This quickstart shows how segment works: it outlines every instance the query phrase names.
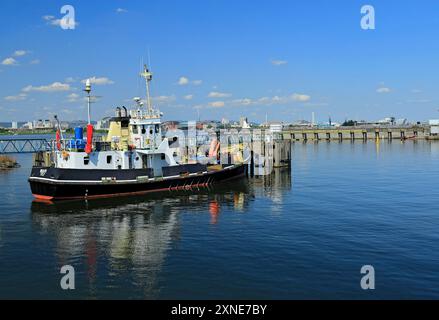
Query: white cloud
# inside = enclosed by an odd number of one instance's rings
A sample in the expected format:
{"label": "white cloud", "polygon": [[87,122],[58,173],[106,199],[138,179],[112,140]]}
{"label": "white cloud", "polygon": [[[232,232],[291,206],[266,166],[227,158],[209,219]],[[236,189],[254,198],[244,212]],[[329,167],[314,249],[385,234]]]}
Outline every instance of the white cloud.
{"label": "white cloud", "polygon": [[262,97],[258,99],[258,102],[261,103],[267,103],[271,101],[271,98],[269,97]]}
{"label": "white cloud", "polygon": [[17,50],[13,53],[15,54],[13,55],[17,57],[26,55],[28,52],[25,50]]}
{"label": "white cloud", "polygon": [[225,106],[225,102],[223,101],[214,101],[216,102],[211,102],[207,105],[210,107],[219,108],[219,107],[223,107]]}
{"label": "white cloud", "polygon": [[68,91],[71,89],[69,84],[66,84],[58,82],[54,82],[54,83],[47,85],[39,86],[37,87],[30,85],[22,89],[23,92],[29,92],[33,91],[44,92],[53,92]]}
{"label": "white cloud", "polygon": [[157,96],[152,98],[153,102],[155,102],[159,104],[168,104],[174,102],[176,99],[175,95],[168,96],[164,95],[160,95],[162,96]]}
{"label": "white cloud", "polygon": [[[55,19],[55,17],[51,15],[46,15],[42,17],[46,22],[47,25],[56,26],[61,26],[61,23],[62,19]],[[79,26],[79,22],[75,20],[76,21],[73,21],[75,27]]]}
{"label": "white cloud", "polygon": [[214,91],[212,93],[211,91],[208,95],[209,98],[220,98],[229,97],[232,95],[229,93],[225,93]]}
{"label": "white cloud", "polygon": [[376,92],[379,93],[390,93],[391,89],[387,87],[381,87],[377,89]]}
{"label": "white cloud", "polygon": [[126,13],[129,11],[127,9],[121,8],[117,8],[116,11],[116,13]]}
{"label": "white cloud", "polygon": [[27,94],[23,93],[21,93],[15,96],[8,96],[4,97],[5,100],[10,101],[22,101],[27,99]]}
{"label": "white cloud", "polygon": [[13,65],[18,65],[18,62],[13,58],[11,57],[9,57],[7,58],[2,61],[2,65],[12,66]]}
{"label": "white cloud", "polygon": [[66,97],[69,99],[66,101],[70,102],[74,102],[78,101],[79,97],[80,97],[79,94],[73,93],[72,93]]}
{"label": "white cloud", "polygon": [[187,100],[192,100],[194,96],[191,94],[184,96],[184,99]]}
{"label": "white cloud", "polygon": [[271,64],[275,66],[278,66],[285,65],[289,62],[285,60],[279,60],[273,59],[272,61],[271,59]]}
{"label": "white cloud", "polygon": [[53,20],[55,17],[51,15],[46,15],[42,17],[44,19],[42,20],[48,21]]}
{"label": "white cloud", "polygon": [[291,98],[295,101],[305,102],[310,100],[312,98],[308,95],[304,94],[293,93],[295,94],[291,95]]}
{"label": "white cloud", "polygon": [[178,84],[183,86],[186,85],[191,84],[197,86],[202,84],[202,80],[196,80],[190,81],[189,78],[185,77],[186,76],[181,76],[178,81]]}
{"label": "white cloud", "polygon": [[48,23],[49,25],[54,26],[60,26],[61,24],[61,19],[52,19],[54,20],[50,20]]}
{"label": "white cloud", "polygon": [[189,84],[189,79],[186,77],[183,76],[179,78],[178,84],[181,85],[185,85]]}
{"label": "white cloud", "polygon": [[[90,78],[87,78],[90,79],[91,84],[100,85],[107,85],[114,84],[114,81],[113,81],[106,77],[96,77],[94,76]],[[80,82],[85,84],[87,80],[87,79],[84,79]]]}
{"label": "white cloud", "polygon": [[278,105],[286,105],[297,102],[306,102],[310,100],[311,96],[304,94],[294,93],[288,96],[280,96],[276,95],[271,97],[267,97],[267,96],[256,99],[244,98],[232,100],[230,104],[237,106],[263,105],[265,106]]}
{"label": "white cloud", "polygon": [[236,99],[232,101],[232,104],[239,106],[248,106],[255,103],[254,102],[252,99],[246,98],[242,98],[244,99]]}
{"label": "white cloud", "polygon": [[31,61],[30,64],[35,65],[40,63],[40,60],[39,59],[35,59]]}
{"label": "white cloud", "polygon": [[422,93],[422,90],[418,89],[412,89],[411,92],[416,94],[421,93]]}

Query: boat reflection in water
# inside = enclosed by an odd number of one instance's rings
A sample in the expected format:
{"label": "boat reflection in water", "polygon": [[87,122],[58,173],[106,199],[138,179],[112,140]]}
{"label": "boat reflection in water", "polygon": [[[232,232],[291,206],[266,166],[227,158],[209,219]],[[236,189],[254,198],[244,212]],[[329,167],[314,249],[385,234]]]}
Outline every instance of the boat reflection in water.
{"label": "boat reflection in water", "polygon": [[281,213],[283,209],[279,205],[283,204],[283,198],[285,194],[288,194],[292,187],[292,183],[291,168],[273,168],[273,174],[266,176],[260,176],[253,179],[253,188],[255,197],[263,197],[267,198],[271,200],[273,204],[271,207],[271,212],[277,212]]}
{"label": "boat reflection in water", "polygon": [[258,179],[247,179],[216,185],[204,190],[194,191],[184,191],[154,194],[142,197],[135,197],[69,201],[51,203],[33,202],[31,208],[33,222],[39,232],[45,234],[52,243],[54,259],[58,264],[57,271],[64,265],[69,264],[75,267],[77,288],[74,293],[81,297],[118,297],[157,298],[160,294],[160,272],[171,250],[177,248],[182,236],[181,228],[185,227],[190,233],[195,226],[185,223],[188,214],[210,214],[206,220],[207,224],[217,224],[221,219],[220,213],[224,209],[239,213],[248,213],[250,204],[257,194],[269,196],[275,198],[281,197],[274,189],[282,190],[288,175],[281,176],[264,179],[271,179],[271,192],[269,185],[259,186]]}

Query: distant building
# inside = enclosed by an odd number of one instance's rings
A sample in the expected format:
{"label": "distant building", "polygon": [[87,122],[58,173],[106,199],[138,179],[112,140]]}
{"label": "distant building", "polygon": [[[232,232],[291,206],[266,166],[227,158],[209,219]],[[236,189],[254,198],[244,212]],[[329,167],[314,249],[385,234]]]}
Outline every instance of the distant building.
{"label": "distant building", "polygon": [[43,121],[42,119],[38,119],[38,120],[33,121],[33,128],[35,129],[39,129],[44,127]]}
{"label": "distant building", "polygon": [[283,128],[283,123],[279,122],[271,122],[270,124],[269,122],[269,127],[271,132],[274,133],[278,132],[276,133],[282,132]]}
{"label": "distant building", "polygon": [[13,120],[11,127],[13,129],[18,129],[18,122],[14,121]]}
{"label": "distant building", "polygon": [[237,121],[230,121],[229,124],[230,127],[235,128],[239,128],[241,127],[239,122]]}
{"label": "distant building", "polygon": [[43,120],[41,119],[39,119],[33,122],[33,128],[36,129],[50,129],[54,128],[54,124],[51,120],[47,119]]}
{"label": "distant building", "polygon": [[378,124],[383,124],[394,125],[395,123],[395,117],[386,117],[386,118],[379,120],[378,119]]}
{"label": "distant building", "polygon": [[45,121],[44,119],[43,126],[43,127],[47,129],[51,128],[55,127],[54,126],[51,120],[47,119]]}
{"label": "distant building", "polygon": [[229,120],[225,118],[222,118],[221,123],[223,125],[228,125],[229,124]]}
{"label": "distant building", "polygon": [[26,123],[22,126],[22,128],[31,130],[35,127],[34,126],[33,122],[30,122],[30,121]]}
{"label": "distant building", "polygon": [[395,121],[395,125],[399,126],[403,126],[408,124],[408,123],[407,119],[403,118],[402,119],[398,119]]}
{"label": "distant building", "polygon": [[323,124],[319,124],[318,127],[327,128],[337,128],[341,126],[341,124],[336,122],[330,121],[332,122],[327,122]]}
{"label": "distant building", "polygon": [[[82,120],[72,120],[74,121],[69,121],[69,125],[71,128],[80,127],[86,127],[88,123],[86,122],[88,121]],[[94,124],[96,123],[92,121],[92,124]]]}
{"label": "distant building", "polygon": [[311,122],[310,122],[306,120],[299,120],[297,121],[292,123],[292,126],[300,126],[307,127],[312,125]]}
{"label": "distant building", "polygon": [[203,130],[211,129],[216,130],[217,128],[220,124],[218,121],[209,121],[205,120],[207,121],[202,121],[197,123],[197,129],[205,129]]}
{"label": "distant building", "polygon": [[246,129],[250,128],[250,125],[249,125],[247,117],[242,117],[241,116],[240,121],[239,123],[241,128],[245,128]]}
{"label": "distant building", "polygon": [[429,120],[430,130],[430,135],[434,135],[435,136],[439,135],[439,119],[435,119],[433,120]]}

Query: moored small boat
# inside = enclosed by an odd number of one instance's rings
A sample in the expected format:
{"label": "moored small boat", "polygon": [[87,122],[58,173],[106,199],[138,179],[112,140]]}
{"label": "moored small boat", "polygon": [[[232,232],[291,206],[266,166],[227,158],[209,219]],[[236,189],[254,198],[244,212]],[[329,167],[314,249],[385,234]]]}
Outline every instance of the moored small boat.
{"label": "moored small boat", "polygon": [[[104,197],[130,195],[169,190],[194,190],[205,187],[211,184],[245,176],[247,166],[243,163],[227,164],[212,163],[208,164],[194,162],[178,163],[170,146],[172,142],[162,136],[161,127],[161,112],[153,108],[149,92],[149,86],[152,76],[146,65],[141,75],[146,80],[147,104],[146,111],[140,98],[135,98],[137,105],[135,109],[129,111],[124,107],[116,109],[116,115],[111,119],[107,137],[94,137],[90,117],[91,82],[87,81],[85,90],[88,96],[88,122],[85,138],[82,128],[75,128],[75,137],[65,140],[59,127],[51,151],[36,154],[29,181],[32,193],[35,198],[42,200],[54,200]],[[209,152],[209,157],[216,159],[219,146]]]}

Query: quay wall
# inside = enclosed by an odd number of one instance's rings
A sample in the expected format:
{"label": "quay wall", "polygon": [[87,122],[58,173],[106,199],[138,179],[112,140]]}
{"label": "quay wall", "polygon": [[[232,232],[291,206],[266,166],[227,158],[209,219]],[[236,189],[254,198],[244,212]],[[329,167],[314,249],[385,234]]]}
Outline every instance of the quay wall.
{"label": "quay wall", "polygon": [[284,139],[295,141],[325,140],[329,141],[334,140],[338,141],[345,140],[349,140],[390,139],[428,139],[430,136],[430,128],[422,126],[413,126],[411,127],[384,127],[380,128],[376,127],[372,128],[345,127],[333,128],[288,128],[284,129],[283,134]]}

